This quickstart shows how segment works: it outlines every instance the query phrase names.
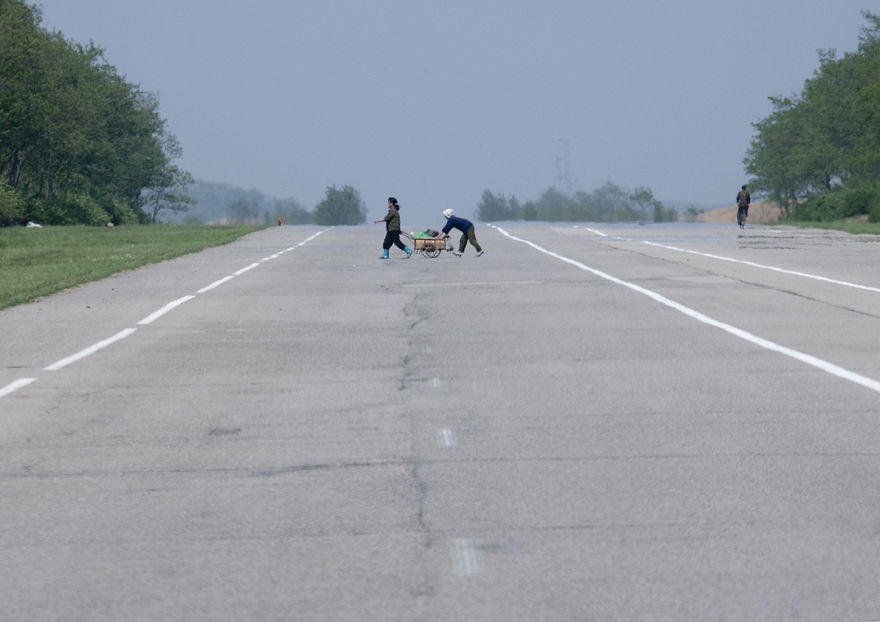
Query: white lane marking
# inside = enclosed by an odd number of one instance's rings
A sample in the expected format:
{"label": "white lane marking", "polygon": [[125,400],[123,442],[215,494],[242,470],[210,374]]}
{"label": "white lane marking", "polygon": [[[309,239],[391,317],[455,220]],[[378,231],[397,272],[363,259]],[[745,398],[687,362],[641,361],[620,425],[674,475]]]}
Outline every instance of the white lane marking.
{"label": "white lane marking", "polygon": [[56,371],[70,364],[86,357],[112,344],[133,334],[138,329],[132,328],[128,328],[111,337],[86,348],[75,354],[60,360],[44,368],[44,371]]}
{"label": "white lane marking", "polygon": [[512,235],[497,226],[490,225],[509,238],[532,247],[541,252],[609,281],[636,291],[701,322],[715,327],[768,350],[777,352],[836,376],[880,393],[880,381],[866,377],[819,358],[787,347],[757,336],[746,331],[717,320],[665,297],[653,291],[615,277],[574,260],[548,250],[530,241]]}
{"label": "white lane marking", "polygon": [[876,292],[880,293],[880,288],[866,286],[841,280],[837,280],[817,275],[795,271],[738,259],[682,248],[671,246],[649,241],[642,241],[645,244],[678,252],[687,253],[723,261],[742,264],[758,268],[801,277],[864,290]]}
{"label": "white lane marking", "polygon": [[602,237],[608,237],[608,234],[605,233],[598,230],[593,229],[589,227],[582,227],[586,230],[594,234],[598,235]]}
{"label": "white lane marking", "polygon": [[0,398],[5,396],[36,381],[36,378],[22,378],[16,380],[9,384],[4,387],[0,388]]}
{"label": "white lane marking", "polygon": [[195,298],[195,295],[188,295],[169,303],[160,309],[154,312],[138,322],[139,325],[148,325],[166,313],[186,302]]}
{"label": "white lane marking", "polygon": [[211,284],[199,290],[197,290],[197,294],[201,294],[211,290],[221,285],[234,278],[236,278],[232,275],[230,275],[218,280]]}
{"label": "white lane marking", "polygon": [[328,230],[323,230],[314,234],[305,240],[293,246],[287,248],[246,267],[239,270],[230,275],[220,279],[201,289],[197,290],[196,294],[201,294],[216,288],[234,278],[254,268],[267,261],[278,258],[285,253],[290,252],[314,239],[319,235]]}
{"label": "white lane marking", "polygon": [[475,548],[473,541],[468,539],[454,539],[452,545],[453,570],[456,575],[465,576],[480,574],[482,570]]}
{"label": "white lane marking", "polygon": [[313,240],[323,233],[330,230],[329,228],[317,232],[305,240],[297,244],[297,246],[302,246]]}
{"label": "white lane marking", "polygon": [[239,276],[244,273],[261,265],[257,262],[254,263],[249,265],[233,273],[234,276]]}
{"label": "white lane marking", "polygon": [[456,445],[457,441],[455,433],[452,429],[444,428],[439,431],[438,436],[438,441],[441,446],[452,447]]}
{"label": "white lane marking", "polygon": [[[92,345],[75,354],[60,360],[44,368],[43,371],[56,371],[72,363],[82,359],[136,332],[137,328],[128,328],[109,338]],[[148,325],[156,319],[176,307],[194,298],[194,295],[188,295],[174,301],[140,321],[138,325]],[[222,278],[196,292],[200,294],[211,290],[239,275],[260,265],[259,261],[239,270],[232,275]],[[0,389],[0,398],[36,380],[32,378],[25,378],[16,381]],[[309,242],[330,229],[328,228],[317,232],[294,247],[290,247],[286,251],[290,251]],[[280,252],[267,259],[273,259],[281,254]],[[266,261],[265,257],[262,261]]]}

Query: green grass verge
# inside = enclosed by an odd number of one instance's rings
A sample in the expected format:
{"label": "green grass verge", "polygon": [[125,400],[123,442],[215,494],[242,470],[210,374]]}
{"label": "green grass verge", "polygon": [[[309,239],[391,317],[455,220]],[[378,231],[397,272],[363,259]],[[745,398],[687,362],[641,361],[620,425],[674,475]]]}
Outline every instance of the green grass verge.
{"label": "green grass verge", "polygon": [[88,282],[98,280],[116,273],[228,243],[265,227],[249,226],[184,226],[146,225],[103,228],[80,226],[31,228],[18,227],[0,228],[0,309],[28,302],[53,293]]}

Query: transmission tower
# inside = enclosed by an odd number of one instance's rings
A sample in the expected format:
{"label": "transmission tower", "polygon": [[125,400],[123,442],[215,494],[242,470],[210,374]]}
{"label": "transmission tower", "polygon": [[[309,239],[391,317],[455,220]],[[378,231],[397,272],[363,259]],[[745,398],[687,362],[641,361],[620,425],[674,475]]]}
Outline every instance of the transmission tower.
{"label": "transmission tower", "polygon": [[558,145],[558,150],[556,160],[556,173],[553,184],[556,189],[568,195],[572,195],[573,187],[570,168],[571,162],[571,152],[570,141],[560,137],[557,141]]}

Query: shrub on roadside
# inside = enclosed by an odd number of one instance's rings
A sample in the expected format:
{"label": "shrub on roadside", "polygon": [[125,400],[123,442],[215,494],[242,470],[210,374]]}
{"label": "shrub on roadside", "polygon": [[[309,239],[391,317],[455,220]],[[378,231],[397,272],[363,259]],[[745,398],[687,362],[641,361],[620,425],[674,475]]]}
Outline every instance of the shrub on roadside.
{"label": "shrub on roadside", "polygon": [[23,201],[18,193],[4,182],[0,182],[0,227],[11,226],[19,223],[24,216]]}
{"label": "shrub on roadside", "polygon": [[30,219],[43,225],[61,225],[84,224],[94,226],[104,226],[112,220],[110,215],[102,208],[95,199],[85,193],[77,193],[54,197],[43,201],[33,209],[30,215]]}
{"label": "shrub on roadside", "polygon": [[829,192],[814,195],[796,206],[791,213],[792,220],[823,222],[831,222],[867,214],[871,222],[880,222],[880,208],[880,186],[872,184],[841,185]]}

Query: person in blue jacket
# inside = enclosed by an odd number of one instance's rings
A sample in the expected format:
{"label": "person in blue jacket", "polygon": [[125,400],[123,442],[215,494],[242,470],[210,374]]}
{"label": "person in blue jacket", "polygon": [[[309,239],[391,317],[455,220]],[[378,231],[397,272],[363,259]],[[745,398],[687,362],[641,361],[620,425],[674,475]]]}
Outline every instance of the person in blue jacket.
{"label": "person in blue jacket", "polygon": [[450,231],[454,228],[462,232],[458,251],[453,251],[456,256],[461,257],[465,249],[468,242],[477,250],[477,257],[483,256],[484,252],[476,237],[474,224],[466,219],[454,215],[454,210],[450,208],[443,211],[443,216],[447,219],[447,223],[443,228],[439,237],[446,240]]}

